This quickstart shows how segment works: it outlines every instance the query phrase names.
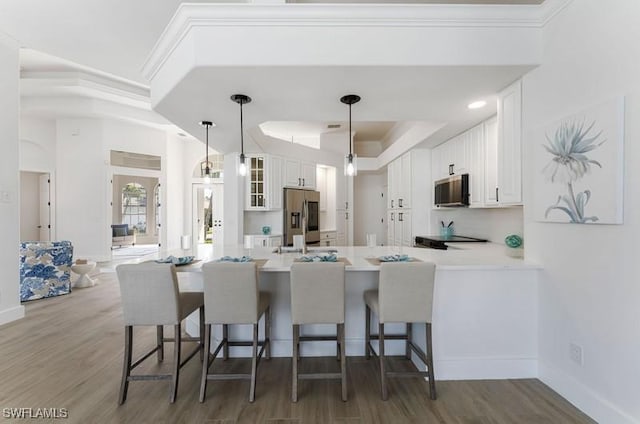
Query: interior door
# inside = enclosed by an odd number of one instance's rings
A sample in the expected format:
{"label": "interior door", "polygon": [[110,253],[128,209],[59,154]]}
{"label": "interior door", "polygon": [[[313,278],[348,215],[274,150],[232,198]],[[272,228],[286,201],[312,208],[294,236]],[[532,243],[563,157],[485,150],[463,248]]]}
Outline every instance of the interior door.
{"label": "interior door", "polygon": [[194,242],[198,245],[205,245],[220,246],[224,245],[223,236],[223,184],[212,184],[208,185],[200,184],[194,184],[192,191],[192,235]]}
{"label": "interior door", "polygon": [[51,209],[50,186],[50,173],[39,174],[39,222],[38,226],[39,230],[39,241],[51,241],[51,215],[50,211]]}

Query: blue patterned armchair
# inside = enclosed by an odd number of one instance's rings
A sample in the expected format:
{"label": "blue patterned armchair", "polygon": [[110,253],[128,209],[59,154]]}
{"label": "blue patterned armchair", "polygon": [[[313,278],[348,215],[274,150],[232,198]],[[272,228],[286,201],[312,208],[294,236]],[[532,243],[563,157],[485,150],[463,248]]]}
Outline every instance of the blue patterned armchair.
{"label": "blue patterned armchair", "polygon": [[66,294],[71,292],[70,275],[70,268],[72,264],[73,247],[70,241],[45,242],[32,241],[21,243],[20,248],[20,301],[26,301]]}

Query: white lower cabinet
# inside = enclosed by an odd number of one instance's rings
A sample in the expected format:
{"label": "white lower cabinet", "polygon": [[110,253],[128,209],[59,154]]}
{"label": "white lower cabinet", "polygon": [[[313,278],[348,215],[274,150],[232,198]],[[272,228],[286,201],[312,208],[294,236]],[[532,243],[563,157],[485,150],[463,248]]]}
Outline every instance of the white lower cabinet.
{"label": "white lower cabinet", "polygon": [[281,246],[282,242],[282,237],[278,235],[253,235],[253,247],[276,247]]}
{"label": "white lower cabinet", "polygon": [[323,246],[336,246],[337,244],[337,232],[335,231],[321,231],[320,234],[320,245]]}

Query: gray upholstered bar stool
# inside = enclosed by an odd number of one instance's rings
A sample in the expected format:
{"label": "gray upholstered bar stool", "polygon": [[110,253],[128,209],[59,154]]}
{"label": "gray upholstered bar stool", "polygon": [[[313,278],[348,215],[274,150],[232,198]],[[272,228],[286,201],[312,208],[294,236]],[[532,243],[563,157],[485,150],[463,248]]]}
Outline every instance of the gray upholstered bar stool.
{"label": "gray upholstered bar stool", "polygon": [[[204,308],[202,292],[180,292],[174,265],[146,262],[139,264],[123,264],[116,267],[121,293],[125,331],[124,364],[119,399],[120,405],[126,401],[129,381],[146,380],[171,380],[170,402],[174,403],[177,395],[180,368],[199,351],[203,352],[202,347]],[[131,375],[131,371],[156,351],[158,363],[164,359],[164,342],[174,342],[174,360],[171,374],[164,375]],[[132,364],[133,326],[157,326],[157,344],[155,348],[144,355]],[[189,314],[200,309],[200,338],[182,337],[181,323]],[[181,362],[181,345],[182,341],[198,341],[198,347]],[[172,325],[174,329],[174,338],[164,338],[163,325]]]}
{"label": "gray upholstered bar stool", "polygon": [[[344,324],[345,320],[345,285],[344,262],[301,262],[292,264],[290,273],[291,295],[291,309],[293,329],[292,386],[292,401],[297,403],[298,391],[298,379],[341,379],[342,389],[342,400],[347,401],[347,388],[345,342]],[[341,366],[341,373],[316,373],[298,374],[299,343],[307,341],[325,341],[336,340]],[[337,336],[300,336],[300,326],[306,324],[337,324]]]}
{"label": "gray upholstered bar stool", "polygon": [[[256,262],[223,262],[213,261],[203,265],[203,281],[205,306],[205,336],[204,340],[206,361],[203,362],[199,401],[204,402],[206,395],[207,380],[229,380],[250,379],[249,401],[253,402],[255,398],[257,368],[261,357],[265,352],[265,358],[270,359],[270,293],[259,291]],[[228,346],[252,346],[252,362],[250,374],[209,373],[210,368],[221,349],[223,349],[223,358],[228,359]],[[253,341],[230,341],[228,335],[228,324],[253,324]],[[211,332],[212,324],[223,324],[223,339],[218,345],[214,352],[210,356]],[[258,339],[259,319],[264,315],[265,338],[261,343]],[[258,346],[262,347],[258,353]]]}
{"label": "gray upholstered bar stool", "polygon": [[[369,290],[364,292],[364,299],[366,306],[366,315],[365,350],[367,359],[375,352],[371,346],[371,339],[379,339],[379,358],[382,400],[387,400],[388,396],[386,377],[415,375],[428,377],[430,398],[436,400],[436,391],[433,365],[431,325],[435,271],[435,264],[424,262],[411,262],[409,263],[382,263],[380,267],[379,290]],[[427,368],[427,372],[416,371],[410,372],[389,372],[385,370],[385,356],[384,343],[385,339],[396,339],[406,340],[406,358],[411,360],[411,351],[415,352]],[[426,323],[426,341],[427,355],[412,342],[412,323]],[[406,335],[384,335],[384,323],[406,323]],[[377,315],[379,324],[378,335],[371,335],[371,310]]]}

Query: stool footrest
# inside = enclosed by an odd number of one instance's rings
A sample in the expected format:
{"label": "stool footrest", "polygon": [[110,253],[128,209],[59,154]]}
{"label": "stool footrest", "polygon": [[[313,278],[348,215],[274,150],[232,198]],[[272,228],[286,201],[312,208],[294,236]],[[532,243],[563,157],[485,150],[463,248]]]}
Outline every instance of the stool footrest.
{"label": "stool footrest", "polygon": [[168,374],[160,374],[156,375],[130,375],[127,377],[127,381],[147,381],[166,380],[171,379],[174,377],[172,375]]}
{"label": "stool footrest", "polygon": [[428,373],[424,371],[411,371],[397,372],[387,371],[386,374],[387,377],[428,377]]}
{"label": "stool footrest", "polygon": [[333,379],[341,379],[342,377],[341,373],[309,373],[305,374],[298,374],[298,379],[309,380]]}
{"label": "stool footrest", "polygon": [[330,336],[301,336],[299,337],[299,341],[303,342],[310,341],[337,341],[338,339],[337,335],[332,335],[334,336],[328,335]]}
{"label": "stool footrest", "polygon": [[206,378],[208,379],[206,380],[244,380],[251,379],[251,374],[235,374],[231,373],[227,374],[221,373],[223,374],[207,374]]}
{"label": "stool footrest", "polygon": [[[384,338],[386,340],[407,340],[408,338],[407,334],[387,335],[385,333]],[[380,335],[376,334],[372,334],[371,336],[370,334],[370,339],[374,340],[378,340]]]}

